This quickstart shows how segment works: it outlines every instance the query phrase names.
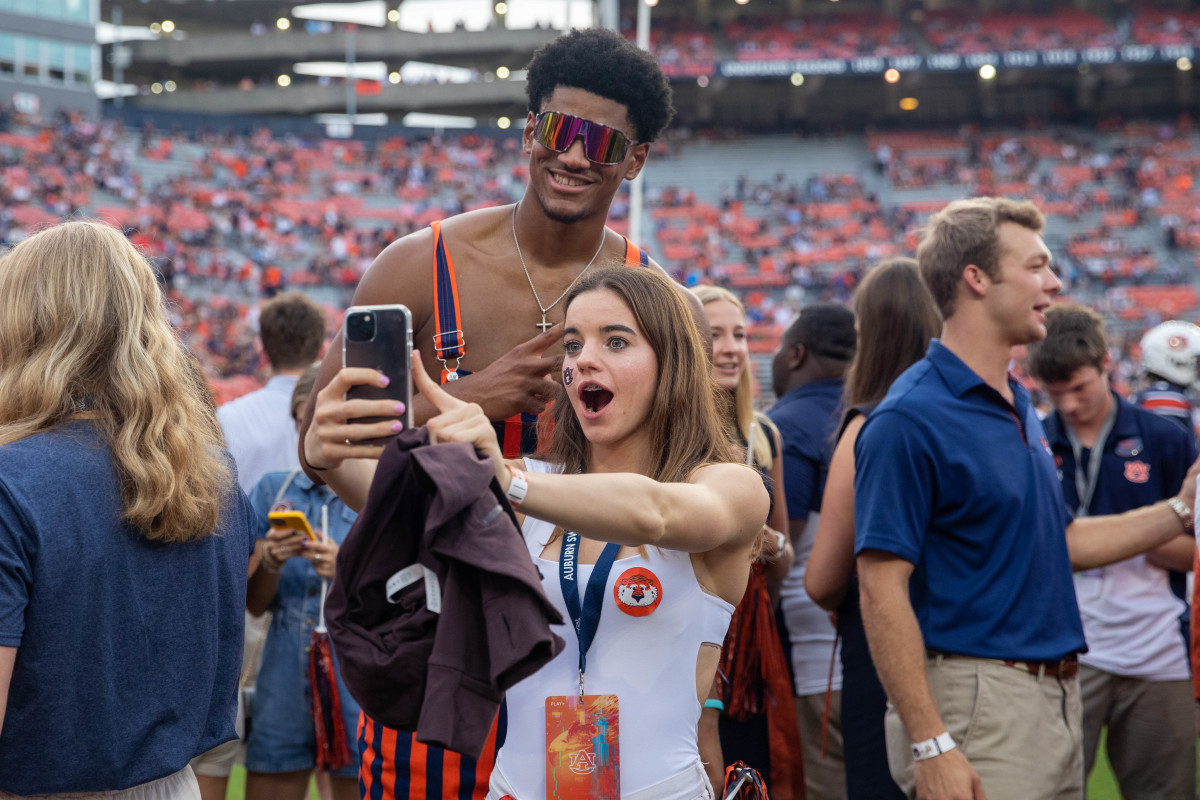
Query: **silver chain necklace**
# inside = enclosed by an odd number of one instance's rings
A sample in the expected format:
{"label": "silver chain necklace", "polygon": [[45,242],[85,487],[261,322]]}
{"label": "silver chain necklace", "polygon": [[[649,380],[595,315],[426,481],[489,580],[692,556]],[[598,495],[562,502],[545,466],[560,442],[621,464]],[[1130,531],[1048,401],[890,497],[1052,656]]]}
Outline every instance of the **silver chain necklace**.
{"label": "silver chain necklace", "polygon": [[543,307],[522,253],[517,236],[516,225],[516,214],[519,204],[514,206],[512,217],[512,234],[517,253],[521,264],[536,302],[541,313],[541,322],[534,325],[544,334],[554,324],[547,322],[546,314],[559,303],[592,265],[598,257],[603,247],[606,237],[603,230],[600,239],[600,244],[592,258],[557,299],[548,306]]}

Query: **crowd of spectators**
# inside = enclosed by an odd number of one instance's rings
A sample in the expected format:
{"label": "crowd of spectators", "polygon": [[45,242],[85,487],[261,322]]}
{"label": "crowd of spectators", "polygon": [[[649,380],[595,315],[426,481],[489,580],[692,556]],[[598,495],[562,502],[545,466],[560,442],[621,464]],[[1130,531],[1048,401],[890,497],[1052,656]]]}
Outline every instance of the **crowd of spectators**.
{"label": "crowd of spectators", "polygon": [[[927,52],[965,55],[1017,51],[1041,51],[1060,48],[1082,49],[1133,44],[1158,46],[1179,45],[1200,46],[1200,11],[1166,10],[1141,6],[1110,19],[1073,7],[1048,8],[1039,12],[987,13],[962,8],[919,11],[911,18],[880,19],[877,15],[837,11],[800,17],[744,16],[723,25],[702,26],[692,18],[655,17],[651,49],[677,75],[708,68],[721,58],[742,61],[774,60],[849,59],[865,56],[893,57]],[[633,18],[623,21],[623,31],[631,38],[635,35]]]}
{"label": "crowd of spectators", "polygon": [[[513,200],[523,186],[526,168],[516,137],[497,139],[471,134],[375,142],[277,137],[264,130],[246,138],[209,133],[191,137],[151,129],[127,131],[118,123],[63,116],[41,127],[17,118],[0,126],[0,240],[13,241],[60,218],[89,215],[118,224],[156,262],[173,302],[178,326],[222,397],[252,388],[264,372],[255,341],[254,303],[285,288],[305,287],[326,305],[332,328],[364,270],[387,244],[435,219]],[[760,183],[731,173],[716,197],[701,198],[686,187],[653,187],[646,197],[655,257],[687,286],[713,282],[740,292],[747,304],[753,350],[767,354],[798,306],[817,300],[847,301],[871,262],[913,250],[921,220],[952,196],[989,193],[1032,198],[1052,217],[1049,237],[1069,295],[1095,305],[1119,325],[1114,341],[1171,316],[1196,310],[1196,292],[1178,287],[1195,271],[1192,250],[1200,245],[1200,199],[1192,189],[1200,158],[1186,125],[1112,125],[1093,131],[985,132],[968,127],[954,134],[894,133],[868,135],[859,172],[812,174],[801,162]],[[629,202],[623,193],[614,201],[611,225],[624,233]],[[946,196],[908,200],[905,195],[942,188]],[[663,145],[656,158],[688,144]]]}

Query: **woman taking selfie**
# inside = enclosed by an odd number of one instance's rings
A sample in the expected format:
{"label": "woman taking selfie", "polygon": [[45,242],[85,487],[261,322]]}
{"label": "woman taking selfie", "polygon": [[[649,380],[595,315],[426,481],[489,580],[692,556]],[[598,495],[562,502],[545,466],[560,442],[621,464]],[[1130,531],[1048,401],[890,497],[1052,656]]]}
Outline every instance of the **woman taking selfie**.
{"label": "woman taking selfie", "polygon": [[[556,658],[507,692],[507,734],[492,773],[489,798],[606,797],[639,800],[696,800],[713,796],[699,759],[696,730],[702,703],[711,686],[730,615],[745,591],[754,543],[767,517],[769,498],[758,473],[746,468],[719,415],[705,347],[677,286],[652,270],[610,268],[587,274],[566,299],[563,376],[546,460],[504,461],[492,426],[479,408],[449,396],[414,362],[417,389],[441,412],[426,425],[436,443],[467,442],[493,458],[497,480],[524,516],[523,533],[550,600],[566,619],[579,618],[581,637],[570,623],[555,628],[567,646]],[[392,432],[390,422],[354,426],[345,420],[371,414],[393,414],[391,401],[341,401],[348,385],[381,381],[373,370],[343,370],[320,394],[305,454],[311,465],[330,469],[342,458],[376,453],[352,442]],[[563,576],[576,573],[584,590],[563,591]],[[558,731],[566,717],[585,723]],[[570,747],[578,736],[589,757]]]}
{"label": "woman taking selfie", "polygon": [[233,475],[207,387],[173,335],[153,268],[119,231],[95,222],[68,222],[31,236],[0,258],[0,602],[0,795],[115,792],[114,797],[199,798],[189,759],[237,736],[234,731],[248,560],[253,546],[249,507]]}

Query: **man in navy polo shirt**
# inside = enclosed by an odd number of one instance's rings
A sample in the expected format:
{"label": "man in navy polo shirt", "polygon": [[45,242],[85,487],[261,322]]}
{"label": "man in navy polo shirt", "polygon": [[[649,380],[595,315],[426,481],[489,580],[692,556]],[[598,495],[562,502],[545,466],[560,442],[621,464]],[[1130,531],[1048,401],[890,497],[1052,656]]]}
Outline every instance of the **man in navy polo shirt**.
{"label": "man in navy polo shirt", "polygon": [[811,600],[804,589],[804,573],[817,531],[820,506],[838,419],[845,373],[856,350],[857,338],[853,311],[837,303],[819,303],[806,306],[785,332],[771,364],[773,389],[779,399],[767,414],[779,429],[783,447],[783,478],[789,518],[789,532],[795,552],[793,566],[780,588],[780,603],[794,683],[796,713],[801,739],[808,800],[841,800],[847,796],[840,725],[841,663],[835,667],[825,750],[822,754],[822,727],[831,659],[836,659],[836,634],[827,614]]}
{"label": "man in navy polo shirt", "polygon": [[1178,536],[1191,522],[1196,466],[1191,470],[1179,497],[1124,514],[1073,520],[1063,500],[1053,457],[1026,390],[1007,374],[1012,348],[1045,337],[1045,312],[1061,286],[1040,233],[1045,220],[1033,204],[991,197],[953,202],[932,218],[917,252],[920,270],[944,316],[943,338],[932,343],[926,357],[904,373],[865,424],[856,443],[856,542],[864,618],[872,655],[891,702],[885,723],[892,776],[909,795],[924,799],[1083,800],[1081,713],[1076,654],[1086,649],[1071,569],[1090,569],[1132,557]]}
{"label": "man in navy polo shirt", "polygon": [[[1167,798],[1194,800],[1196,789],[1196,750],[1186,638],[1179,622],[1186,606],[1169,587],[1167,569],[1185,571],[1191,566],[1194,538],[1181,534],[1153,551],[1106,567],[1076,573],[1075,586],[1089,652],[1080,657],[1085,778],[1093,766],[1102,728],[1108,727],[1107,751],[1124,798],[1132,800]],[[1177,492],[1196,454],[1193,438],[1176,424],[1119,397],[1110,387],[1107,374],[1111,366],[1101,318],[1088,308],[1058,305],[1046,313],[1047,338],[1028,347],[1029,372],[1042,384],[1056,410],[1043,422],[1059,472],[1064,499],[1077,518],[1123,512],[1169,498]]]}

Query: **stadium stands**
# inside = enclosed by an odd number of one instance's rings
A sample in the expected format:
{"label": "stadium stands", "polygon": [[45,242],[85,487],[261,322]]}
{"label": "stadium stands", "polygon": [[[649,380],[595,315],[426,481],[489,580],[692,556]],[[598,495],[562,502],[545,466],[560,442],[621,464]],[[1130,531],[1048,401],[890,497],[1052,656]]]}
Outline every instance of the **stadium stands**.
{"label": "stadium stands", "polygon": [[[767,355],[796,307],[815,299],[847,300],[868,264],[892,255],[912,253],[921,219],[955,197],[985,192],[1030,198],[1051,216],[1047,235],[1071,296],[1105,311],[1119,331],[1135,331],[1169,317],[1195,315],[1199,300],[1190,285],[1200,240],[1200,201],[1194,185],[1200,150],[1189,128],[1131,123],[1092,130],[982,132],[968,127],[956,133],[892,132],[829,141],[761,138],[730,143],[702,139],[662,149],[648,176],[648,245],[656,259],[687,285],[716,282],[743,293],[751,314],[753,352]],[[275,137],[263,130],[250,137],[185,137],[123,130],[118,123],[64,117],[47,126],[12,125],[0,134],[0,236],[10,241],[63,217],[88,214],[121,225],[160,267],[186,337],[223,396],[253,387],[252,375],[262,370],[254,347],[252,303],[285,287],[303,287],[331,309],[334,321],[365,268],[388,243],[441,217],[517,198],[526,170],[516,140],[473,135],[379,142]],[[625,232],[627,203],[617,198],[612,225]]]}

